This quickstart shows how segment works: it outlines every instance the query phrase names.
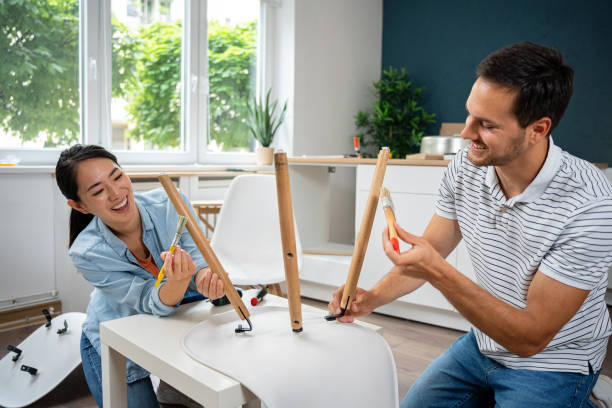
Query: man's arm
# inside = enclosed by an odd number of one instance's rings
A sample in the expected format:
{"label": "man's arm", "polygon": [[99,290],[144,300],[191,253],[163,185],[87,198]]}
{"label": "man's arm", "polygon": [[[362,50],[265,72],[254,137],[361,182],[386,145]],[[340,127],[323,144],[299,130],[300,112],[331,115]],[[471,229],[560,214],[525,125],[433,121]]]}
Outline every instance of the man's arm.
{"label": "man's arm", "polygon": [[429,239],[412,235],[398,227],[398,233],[401,239],[413,245],[411,249],[401,254],[395,253],[388,237],[383,236],[385,252],[404,275],[428,281],[442,293],[456,309],[474,325],[510,352],[524,357],[536,354],[542,350],[558,332],[576,313],[588,295],[589,291],[575,288],[561,283],[537,271],[528,291],[526,307],[522,309],[514,307],[490,294],[451,266],[438,252]]}
{"label": "man's arm", "polygon": [[462,235],[459,226],[458,221],[442,217],[437,214],[434,214],[431,219],[423,235],[423,236],[441,256],[442,258],[446,258],[456,247],[462,239]]}
{"label": "man's arm", "polygon": [[[413,278],[402,273],[400,267],[394,267],[369,291],[357,288],[354,299],[351,303],[351,310],[339,320],[345,322],[352,322],[354,317],[368,314],[378,307],[389,303],[402,296],[412,292],[424,284],[426,280]],[[424,236],[443,258],[449,255],[462,238],[457,221],[444,218],[435,214],[430,221],[425,231]],[[339,307],[344,289],[344,284],[334,294],[328,308],[332,314],[340,313]],[[386,228],[383,232],[383,237],[388,237],[388,231]]]}
{"label": "man's arm", "polygon": [[[442,258],[446,258],[458,244],[462,237],[457,220],[446,219],[434,213],[422,237],[439,253]],[[395,267],[380,280],[371,290],[376,298],[376,307],[389,303],[394,300],[417,289],[425,283],[425,280],[412,278],[401,273],[401,268]],[[383,243],[385,237],[388,237],[388,229],[383,230]]]}

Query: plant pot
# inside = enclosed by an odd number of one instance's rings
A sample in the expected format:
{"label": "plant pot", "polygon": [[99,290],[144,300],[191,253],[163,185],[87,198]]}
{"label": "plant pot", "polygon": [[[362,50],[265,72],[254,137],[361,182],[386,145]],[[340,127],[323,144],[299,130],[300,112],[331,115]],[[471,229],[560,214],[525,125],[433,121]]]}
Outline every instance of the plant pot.
{"label": "plant pot", "polygon": [[256,156],[256,163],[259,165],[271,165],[273,162],[273,157],[274,149],[273,149],[269,147],[261,147],[261,146],[256,148],[255,152]]}

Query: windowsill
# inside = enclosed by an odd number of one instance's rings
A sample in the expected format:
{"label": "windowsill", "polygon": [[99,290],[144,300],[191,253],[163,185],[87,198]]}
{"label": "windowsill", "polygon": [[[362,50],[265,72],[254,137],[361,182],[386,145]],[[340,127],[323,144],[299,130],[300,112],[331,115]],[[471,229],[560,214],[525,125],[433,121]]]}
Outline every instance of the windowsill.
{"label": "windowsill", "polygon": [[[215,175],[219,176],[223,175],[228,176],[241,174],[244,172],[261,172],[266,173],[274,171],[273,166],[247,165],[206,165],[195,164],[191,165],[127,165],[122,167],[131,177],[155,177],[160,173],[166,173],[172,176],[194,176]],[[0,166],[0,174],[54,174],[55,166],[17,165],[15,166]]]}

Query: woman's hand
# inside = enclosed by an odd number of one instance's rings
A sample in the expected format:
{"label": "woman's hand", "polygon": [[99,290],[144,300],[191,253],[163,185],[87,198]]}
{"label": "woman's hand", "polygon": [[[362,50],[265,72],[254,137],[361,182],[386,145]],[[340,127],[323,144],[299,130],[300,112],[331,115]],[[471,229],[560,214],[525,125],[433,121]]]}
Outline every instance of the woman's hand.
{"label": "woman's hand", "polygon": [[198,292],[212,300],[214,300],[221,297],[225,294],[223,281],[208,267],[207,267],[200,270],[197,275],[195,280]]}
{"label": "woman's hand", "polygon": [[190,254],[184,251],[177,245],[173,254],[169,252],[164,252],[160,255],[164,261],[164,272],[168,281],[180,282],[189,281],[195,272],[196,266],[191,257]]}

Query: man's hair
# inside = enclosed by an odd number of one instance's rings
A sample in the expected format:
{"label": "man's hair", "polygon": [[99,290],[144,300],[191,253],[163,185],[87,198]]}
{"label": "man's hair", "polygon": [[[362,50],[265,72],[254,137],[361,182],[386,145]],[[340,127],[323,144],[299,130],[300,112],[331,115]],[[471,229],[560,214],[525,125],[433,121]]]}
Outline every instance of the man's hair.
{"label": "man's hair", "polygon": [[517,92],[513,110],[518,120],[520,126],[524,128],[535,121],[543,117],[551,118],[551,131],[557,126],[563,115],[570,100],[573,90],[573,69],[563,61],[563,57],[559,51],[548,47],[528,42],[523,42],[508,46],[494,52],[486,57],[477,67],[477,75],[486,80],[499,84]]}

